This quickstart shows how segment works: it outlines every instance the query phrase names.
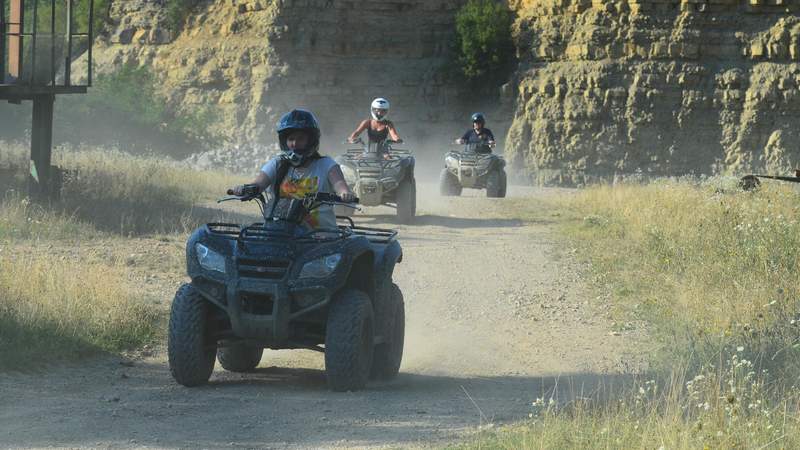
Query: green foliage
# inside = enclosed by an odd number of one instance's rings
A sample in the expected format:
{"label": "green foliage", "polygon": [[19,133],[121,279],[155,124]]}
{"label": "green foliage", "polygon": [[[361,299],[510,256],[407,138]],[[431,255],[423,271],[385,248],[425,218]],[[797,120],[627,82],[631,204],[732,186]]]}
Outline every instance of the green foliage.
{"label": "green foliage", "polygon": [[168,20],[172,30],[179,30],[183,25],[186,19],[192,10],[199,2],[199,0],[167,0],[166,8]]}
{"label": "green foliage", "polygon": [[498,75],[502,74],[514,58],[514,47],[511,37],[512,13],[504,3],[493,0],[469,0],[459,11],[456,16],[457,45],[458,59],[461,74],[469,81],[482,82],[496,81]]}

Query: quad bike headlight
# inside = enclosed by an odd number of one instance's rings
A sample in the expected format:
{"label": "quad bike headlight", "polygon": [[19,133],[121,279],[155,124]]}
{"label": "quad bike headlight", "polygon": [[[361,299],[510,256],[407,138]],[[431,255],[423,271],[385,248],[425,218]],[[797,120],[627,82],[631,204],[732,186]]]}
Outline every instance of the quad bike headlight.
{"label": "quad bike headlight", "polygon": [[299,275],[300,278],[325,278],[332,274],[342,259],[342,255],[337,253],[325,256],[311,261],[304,264]]}
{"label": "quad bike headlight", "polygon": [[195,247],[199,264],[203,268],[210,271],[216,271],[221,273],[225,273],[225,260],[224,256],[210,249],[206,246],[198,242]]}

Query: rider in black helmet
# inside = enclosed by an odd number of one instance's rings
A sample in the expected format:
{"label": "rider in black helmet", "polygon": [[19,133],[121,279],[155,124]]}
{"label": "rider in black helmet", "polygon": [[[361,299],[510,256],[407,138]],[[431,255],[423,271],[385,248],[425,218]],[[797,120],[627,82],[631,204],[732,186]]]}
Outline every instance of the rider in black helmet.
{"label": "rider in black helmet", "polygon": [[473,128],[469,130],[459,139],[455,141],[458,144],[470,144],[474,143],[479,144],[485,144],[486,147],[493,148],[495,145],[495,139],[491,130],[485,127],[486,118],[482,113],[477,112],[472,115]]}
{"label": "rider in black helmet", "polygon": [[[279,188],[280,198],[302,198],[307,194],[320,192],[335,193],[346,202],[352,201],[356,198],[346,183],[340,167],[332,158],[321,156],[318,151],[321,133],[317,120],[311,112],[296,108],[283,116],[277,124],[278,137],[282,154],[273,158],[264,165],[251,184],[258,185],[262,191],[270,188],[273,200],[275,196],[275,187]],[[336,221],[333,208],[322,206],[309,216],[309,225],[314,228],[336,228]],[[245,186],[237,186],[231,189],[235,195],[242,195]]]}

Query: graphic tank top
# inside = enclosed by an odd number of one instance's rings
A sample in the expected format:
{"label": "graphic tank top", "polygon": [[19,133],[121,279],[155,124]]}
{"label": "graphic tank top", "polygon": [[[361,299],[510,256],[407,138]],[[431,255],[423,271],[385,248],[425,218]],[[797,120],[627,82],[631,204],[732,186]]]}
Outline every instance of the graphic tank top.
{"label": "graphic tank top", "polygon": [[[281,184],[280,191],[281,198],[303,199],[306,194],[321,192],[326,193],[334,193],[328,177],[330,170],[337,164],[332,158],[322,157],[314,160],[304,167],[290,167]],[[323,205],[307,216],[306,221],[309,226],[315,229],[322,229],[326,228],[335,229],[337,225],[333,207],[329,205]],[[273,184],[276,178],[278,166],[280,161],[280,157],[274,157],[262,167],[261,171],[267,175]],[[269,207],[276,201],[275,197],[274,186],[270,185],[267,190],[271,195],[271,201]]]}

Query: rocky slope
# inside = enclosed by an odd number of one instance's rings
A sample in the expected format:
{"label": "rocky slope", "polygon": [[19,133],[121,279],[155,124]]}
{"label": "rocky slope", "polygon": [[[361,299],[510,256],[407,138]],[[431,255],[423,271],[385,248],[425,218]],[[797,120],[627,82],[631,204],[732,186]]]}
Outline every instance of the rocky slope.
{"label": "rocky slope", "polygon": [[800,25],[797,0],[690,0],[641,0],[617,2],[597,0],[518,0],[512,3],[519,16],[515,30],[522,65],[517,76],[516,111],[506,147],[515,167],[542,182],[579,183],[597,176],[607,177],[638,172],[657,175],[731,171],[740,172],[756,168],[779,170],[800,163],[800,136],[796,127],[800,105],[800,64]]}
{"label": "rocky slope", "polygon": [[236,142],[267,144],[274,143],[273,131],[277,116],[293,107],[307,107],[316,112],[323,125],[324,145],[338,148],[360,119],[368,117],[370,100],[380,95],[389,98],[393,104],[392,116],[402,134],[424,140],[435,134],[432,130],[460,121],[459,130],[463,127],[464,110],[453,106],[461,102],[457,90],[448,86],[441,75],[453,29],[454,13],[463,1],[448,0],[362,1],[298,0],[219,0],[200,2],[181,32],[173,33],[166,24],[165,10],[160,0],[116,0],[111,7],[112,27],[107,37],[98,42],[95,53],[96,65],[107,70],[129,62],[150,66],[163,82],[162,89],[171,105],[182,108],[211,105],[220,113],[216,130]]}
{"label": "rocky slope", "polygon": [[251,148],[274,144],[273,124],[280,113],[299,105],[316,111],[323,123],[324,147],[335,153],[358,120],[367,116],[370,99],[382,95],[393,101],[392,118],[418,151],[427,145],[433,159],[441,153],[443,143],[463,130],[465,116],[477,109],[488,111],[495,134],[507,134],[505,150],[517,174],[545,183],[574,184],[601,177],[640,173],[655,175],[711,173],[757,169],[782,170],[800,163],[800,135],[794,126],[800,112],[800,0],[553,0],[512,0],[508,3],[518,16],[514,30],[520,64],[503,91],[509,108],[447,84],[441,69],[453,59],[449,49],[455,13],[465,0],[351,0],[207,0],[200,3],[178,34],[169,30],[162,0],[115,0],[111,5],[112,30],[97,44],[96,63],[104,71],[128,62],[150,66],[163,82],[162,89],[172,107],[189,109],[210,105],[220,113],[215,129],[235,144]]}

